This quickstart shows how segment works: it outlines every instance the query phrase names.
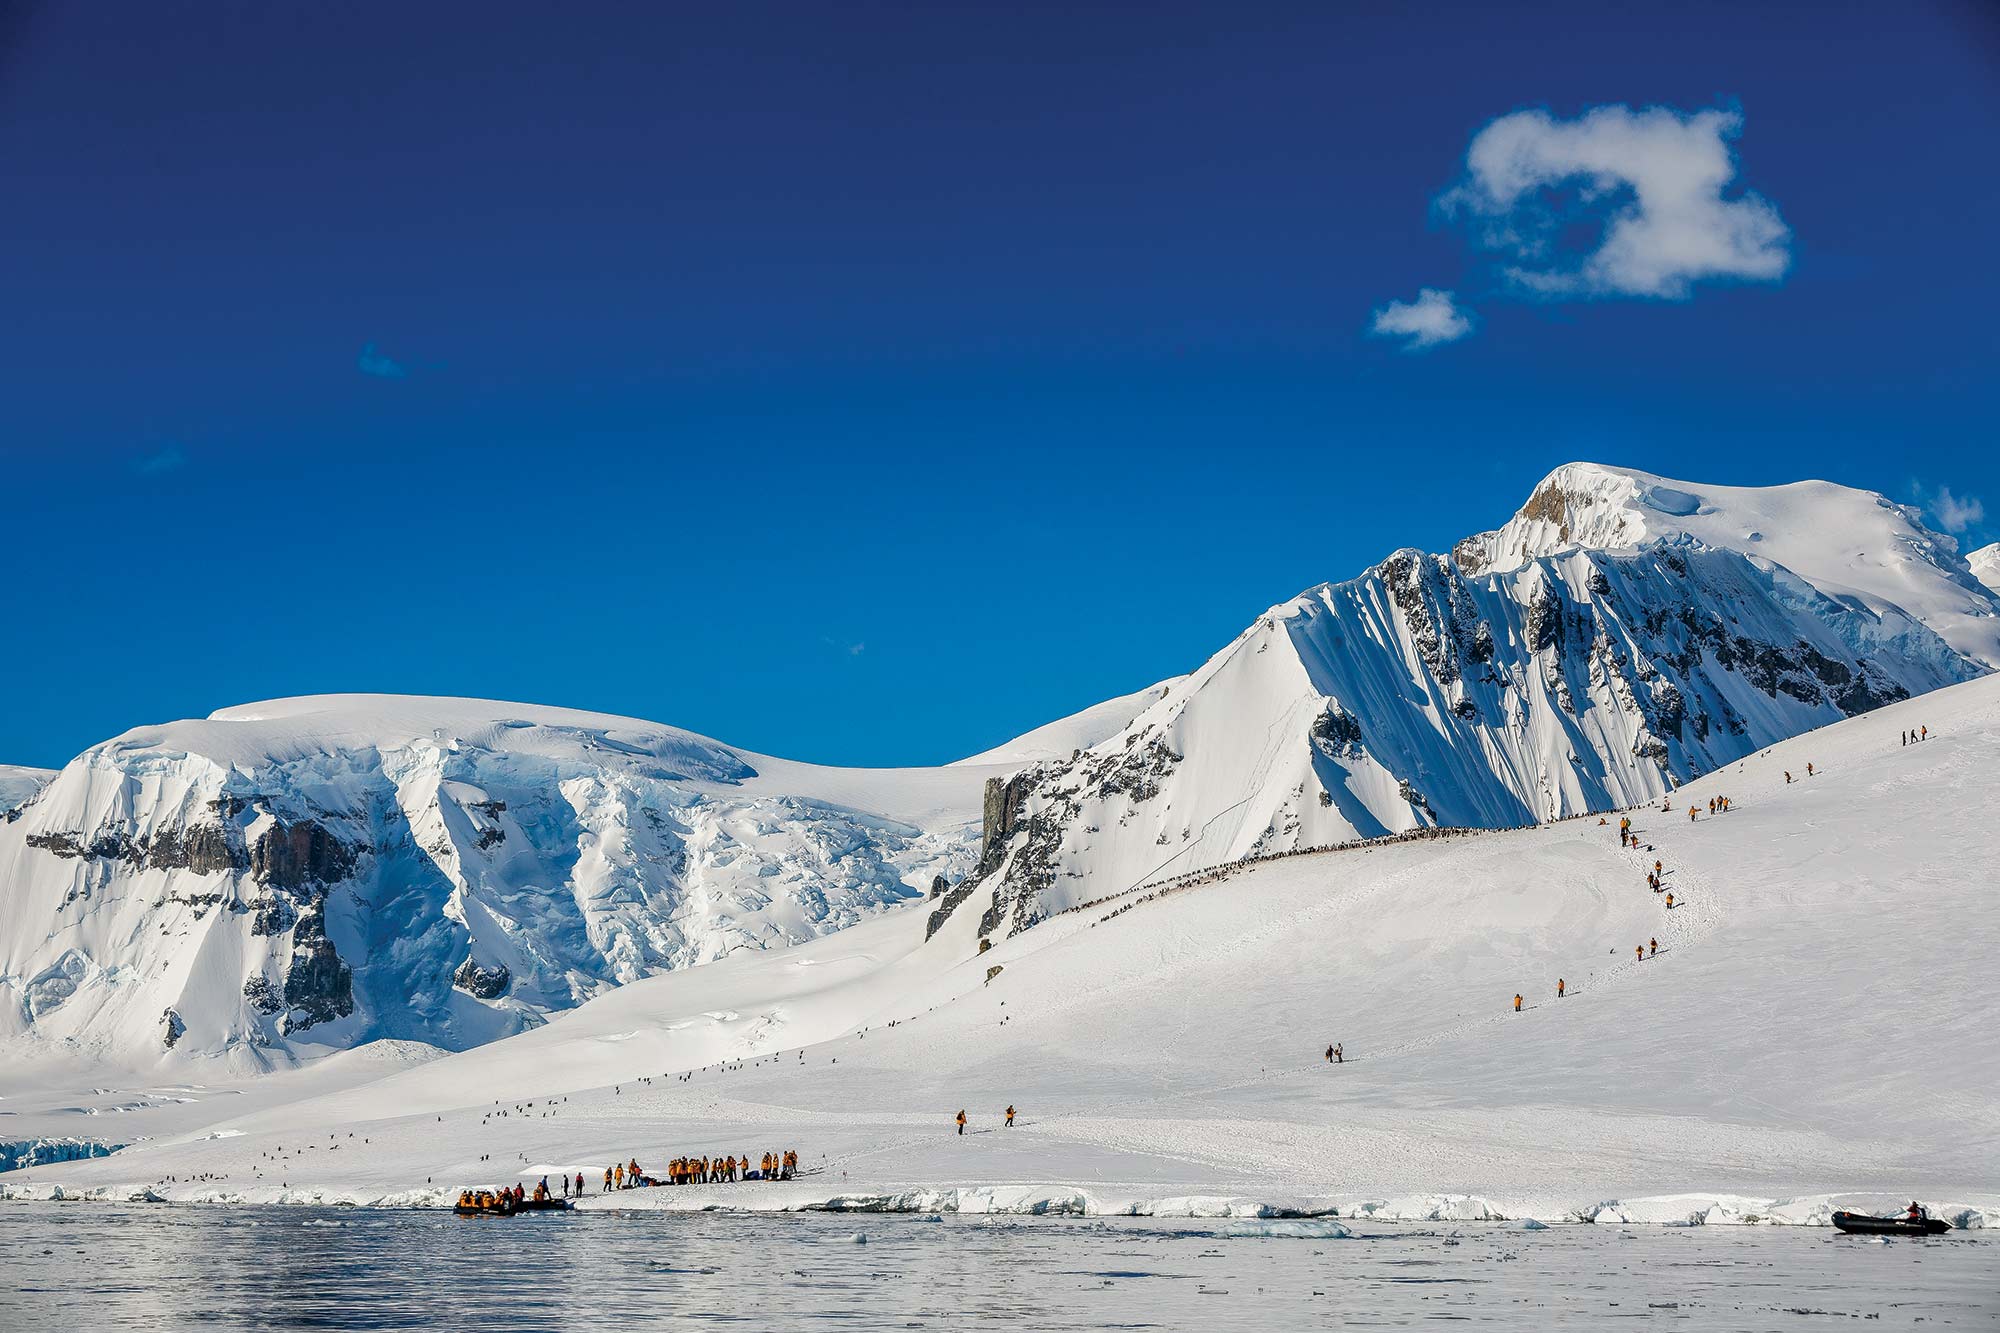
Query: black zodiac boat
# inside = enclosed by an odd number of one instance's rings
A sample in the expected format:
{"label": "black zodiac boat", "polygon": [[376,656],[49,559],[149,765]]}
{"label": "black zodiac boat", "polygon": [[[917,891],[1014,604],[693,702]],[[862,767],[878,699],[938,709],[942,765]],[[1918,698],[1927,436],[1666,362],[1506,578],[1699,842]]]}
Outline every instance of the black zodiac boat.
{"label": "black zodiac boat", "polygon": [[1840,1231],[1851,1234],[1892,1235],[1916,1236],[1940,1234],[1952,1229],[1950,1224],[1940,1219],[1924,1217],[1915,1221],[1903,1216],[1886,1218],[1842,1211],[1832,1214],[1832,1225]]}

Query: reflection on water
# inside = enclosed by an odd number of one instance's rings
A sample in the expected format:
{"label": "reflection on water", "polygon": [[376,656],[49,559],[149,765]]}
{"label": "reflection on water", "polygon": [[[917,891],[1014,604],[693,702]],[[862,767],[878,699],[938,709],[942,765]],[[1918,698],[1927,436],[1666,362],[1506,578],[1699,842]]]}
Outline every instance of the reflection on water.
{"label": "reflection on water", "polygon": [[511,1329],[642,1327],[678,1320],[782,1330],[847,1326],[953,1330],[1006,1323],[1026,1330],[1401,1327],[1441,1321],[1520,1330],[1638,1321],[1706,1329],[1811,1328],[1832,1317],[1880,1319],[1870,1327],[2000,1327],[2000,1239],[1970,1235],[1882,1244],[1807,1229],[1569,1227],[1529,1233],[1491,1227],[1357,1225],[1353,1239],[1332,1239],[1329,1227],[1157,1221],[955,1217],[602,1213],[463,1220],[431,1211],[46,1205],[0,1205],[0,1326],[13,1333],[51,1328],[179,1329],[201,1324],[359,1329],[494,1325]]}

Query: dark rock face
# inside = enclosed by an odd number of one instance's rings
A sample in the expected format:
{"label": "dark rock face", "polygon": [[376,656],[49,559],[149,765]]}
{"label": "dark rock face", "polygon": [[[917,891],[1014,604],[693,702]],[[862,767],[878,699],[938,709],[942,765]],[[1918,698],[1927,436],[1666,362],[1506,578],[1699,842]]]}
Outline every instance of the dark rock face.
{"label": "dark rock face", "polygon": [[339,957],[332,942],[325,937],[321,915],[317,910],[300,914],[294,933],[293,952],[285,982],[284,998],[291,1011],[280,1023],[281,1032],[288,1035],[352,1014],[354,1008],[351,970]]}
{"label": "dark rock face", "polygon": [[975,874],[968,877],[944,895],[927,919],[926,940],[936,934],[959,906],[967,900],[973,892],[979,877]]}
{"label": "dark rock face", "polygon": [[199,824],[183,829],[163,828],[149,837],[130,835],[121,830],[100,830],[93,833],[63,832],[28,835],[27,844],[62,858],[84,858],[119,861],[136,866],[160,869],[186,869],[205,874],[248,869],[251,863],[243,848],[235,843],[228,827],[218,824]]}
{"label": "dark rock face", "polygon": [[1003,778],[988,778],[984,788],[981,851],[982,866],[1002,846],[1018,825],[1031,785],[1032,770]]}
{"label": "dark rock face", "polygon": [[1403,549],[1382,563],[1375,571],[1406,624],[1419,655],[1435,681],[1448,687],[1459,679],[1465,664],[1485,664],[1493,658],[1494,645],[1490,626],[1483,621],[1463,577],[1450,559]]}
{"label": "dark rock face", "polygon": [[930,887],[929,897],[934,900],[941,898],[949,886],[946,877],[942,874],[936,874]]}
{"label": "dark rock face", "polygon": [[187,869],[203,874],[247,869],[248,859],[240,845],[233,845],[226,828],[219,824],[198,824],[183,830],[164,829],[155,835],[146,851],[146,864],[152,868]]}
{"label": "dark rock face", "polygon": [[186,1031],[185,1023],[173,1008],[167,1008],[162,1015],[164,1046],[169,1049],[173,1048]]}
{"label": "dark rock face", "polygon": [[453,975],[454,986],[480,999],[493,999],[504,993],[511,981],[511,974],[506,966],[481,967],[469,956]]}
{"label": "dark rock face", "polygon": [[314,819],[290,823],[276,822],[251,849],[249,869],[259,884],[293,890],[308,883],[331,884],[341,881],[352,871],[355,857],[349,846]]}
{"label": "dark rock face", "polygon": [[253,936],[263,937],[274,936],[291,929],[297,918],[296,910],[287,899],[277,896],[269,896],[254,901],[249,908],[252,912],[251,931]]}

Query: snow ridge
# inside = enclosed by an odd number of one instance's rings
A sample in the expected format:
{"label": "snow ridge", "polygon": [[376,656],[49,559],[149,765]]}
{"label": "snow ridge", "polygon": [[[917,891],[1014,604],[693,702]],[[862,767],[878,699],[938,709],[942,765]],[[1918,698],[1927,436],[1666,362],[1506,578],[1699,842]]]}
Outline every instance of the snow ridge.
{"label": "snow ridge", "polygon": [[[1689,486],[1635,473],[1575,464],[1551,474],[1507,526],[1460,543],[1449,558],[1405,549],[1354,580],[1323,585],[1273,609],[1116,735],[1072,758],[1043,762],[990,794],[977,879],[952,891],[931,928],[969,902],[984,935],[1014,934],[1082,900],[1244,858],[1433,826],[1503,828],[1644,803],[1780,739],[1984,673],[1999,656],[2000,602],[1972,580],[1949,538],[1922,530],[1910,510],[1822,483],[1729,494],[1723,506]],[[1809,539],[1836,519],[1867,550],[1900,552],[1901,564],[1844,563]],[[1702,538],[1746,531],[1749,550],[1784,552],[1785,563]],[[1897,579],[1908,583],[1913,612],[1881,596]]]}

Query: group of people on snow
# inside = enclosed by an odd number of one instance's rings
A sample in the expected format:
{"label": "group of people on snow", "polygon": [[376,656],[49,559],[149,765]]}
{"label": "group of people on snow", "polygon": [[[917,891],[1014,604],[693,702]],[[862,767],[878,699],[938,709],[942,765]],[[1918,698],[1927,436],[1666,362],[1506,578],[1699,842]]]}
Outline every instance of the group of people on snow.
{"label": "group of people on snow", "polygon": [[[797,1153],[792,1150],[765,1152],[753,1170],[747,1155],[701,1156],[676,1157],[670,1160],[661,1176],[655,1177],[646,1173],[635,1160],[605,1169],[602,1188],[604,1192],[645,1187],[732,1183],[749,1180],[775,1181],[792,1179],[798,1170]],[[578,1175],[578,1192],[582,1193],[582,1177]]]}

